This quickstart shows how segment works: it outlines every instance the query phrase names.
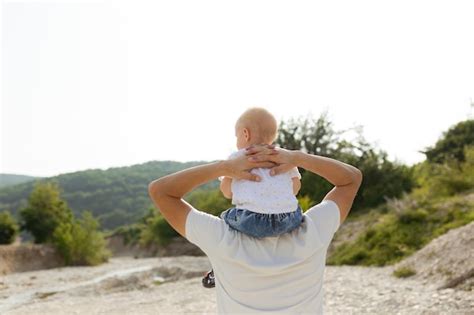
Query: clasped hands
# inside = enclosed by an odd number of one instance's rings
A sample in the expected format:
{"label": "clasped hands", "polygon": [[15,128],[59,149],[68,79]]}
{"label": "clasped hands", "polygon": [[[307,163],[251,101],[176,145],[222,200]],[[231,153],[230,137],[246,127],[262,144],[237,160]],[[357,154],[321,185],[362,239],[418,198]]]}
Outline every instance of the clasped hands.
{"label": "clasped hands", "polygon": [[245,179],[253,181],[260,181],[259,176],[251,173],[250,170],[254,168],[270,168],[270,175],[274,176],[275,175],[289,171],[297,165],[292,164],[292,159],[293,155],[292,151],[277,147],[274,145],[260,144],[258,145],[252,145],[246,148],[245,155],[237,158],[224,161],[225,165],[225,176],[240,179]]}

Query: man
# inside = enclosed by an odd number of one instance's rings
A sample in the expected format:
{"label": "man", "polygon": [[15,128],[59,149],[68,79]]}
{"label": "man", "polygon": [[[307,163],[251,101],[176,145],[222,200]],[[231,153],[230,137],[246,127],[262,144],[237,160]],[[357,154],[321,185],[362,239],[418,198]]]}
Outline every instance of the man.
{"label": "man", "polygon": [[[248,147],[247,155],[237,159],[215,162],[190,168],[158,179],[149,184],[149,193],[151,198],[169,224],[179,233],[198,246],[208,255],[216,276],[217,309],[219,313],[262,313],[309,314],[322,313],[323,297],[323,278],[327,248],[335,232],[348,215],[362,180],[362,173],[357,168],[334,159],[275,147],[270,145]],[[223,220],[194,208],[181,197],[198,186],[221,176],[225,176],[241,179],[256,180],[256,176],[248,171],[254,167],[273,167],[275,176],[296,166],[300,167],[323,177],[335,186],[324,198],[322,202],[305,212],[304,221],[296,231],[275,237],[256,238],[245,235],[229,228]]]}

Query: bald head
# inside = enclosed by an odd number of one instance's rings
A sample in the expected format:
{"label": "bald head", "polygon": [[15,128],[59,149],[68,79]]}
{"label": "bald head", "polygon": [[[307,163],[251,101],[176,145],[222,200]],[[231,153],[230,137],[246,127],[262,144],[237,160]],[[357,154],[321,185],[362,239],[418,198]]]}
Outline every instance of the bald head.
{"label": "bald head", "polygon": [[246,110],[239,118],[236,123],[236,128],[247,128],[250,132],[252,136],[252,143],[264,143],[271,144],[276,138],[277,134],[278,126],[277,122],[275,118],[270,112],[263,108],[257,107],[253,107]]}

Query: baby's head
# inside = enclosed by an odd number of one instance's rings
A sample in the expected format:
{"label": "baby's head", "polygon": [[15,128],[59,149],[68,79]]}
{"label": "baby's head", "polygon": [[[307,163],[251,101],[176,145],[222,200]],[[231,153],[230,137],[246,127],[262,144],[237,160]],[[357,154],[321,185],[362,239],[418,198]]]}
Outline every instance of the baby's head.
{"label": "baby's head", "polygon": [[278,125],[276,119],[270,112],[263,108],[257,107],[253,107],[248,109],[240,116],[235,125],[235,135],[237,138],[237,148],[242,149],[254,144],[272,144],[277,136]]}

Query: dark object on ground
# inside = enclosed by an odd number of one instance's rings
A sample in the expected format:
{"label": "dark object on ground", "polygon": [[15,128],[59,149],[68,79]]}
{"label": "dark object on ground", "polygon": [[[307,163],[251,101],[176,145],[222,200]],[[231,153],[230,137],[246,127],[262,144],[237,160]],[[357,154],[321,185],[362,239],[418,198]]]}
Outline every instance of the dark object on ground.
{"label": "dark object on ground", "polygon": [[211,288],[215,287],[215,279],[213,270],[211,270],[207,272],[203,278],[202,281],[203,286],[207,288]]}

